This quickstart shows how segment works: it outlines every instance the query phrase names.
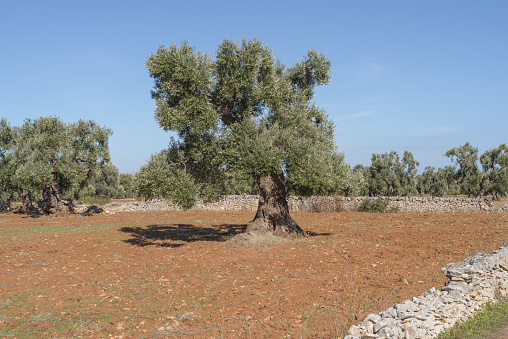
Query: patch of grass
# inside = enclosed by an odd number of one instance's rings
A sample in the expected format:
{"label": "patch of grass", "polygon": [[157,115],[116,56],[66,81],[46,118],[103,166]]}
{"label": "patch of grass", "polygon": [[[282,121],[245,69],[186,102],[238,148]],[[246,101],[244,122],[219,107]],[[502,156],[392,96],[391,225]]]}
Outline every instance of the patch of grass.
{"label": "patch of grass", "polygon": [[98,205],[102,206],[106,205],[109,201],[109,199],[103,196],[87,196],[82,199],[85,204],[90,205]]}
{"label": "patch of grass", "polygon": [[491,338],[494,334],[508,325],[508,298],[497,302],[488,304],[473,317],[468,319],[445,331],[438,336],[439,339],[486,339]]}

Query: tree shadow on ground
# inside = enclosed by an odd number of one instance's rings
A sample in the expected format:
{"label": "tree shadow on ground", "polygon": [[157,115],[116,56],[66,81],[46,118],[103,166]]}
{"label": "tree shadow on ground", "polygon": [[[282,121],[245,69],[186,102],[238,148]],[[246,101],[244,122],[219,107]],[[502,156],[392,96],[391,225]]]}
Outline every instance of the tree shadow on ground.
{"label": "tree shadow on ground", "polygon": [[121,227],[120,232],[129,233],[133,236],[124,242],[142,247],[152,245],[163,247],[179,247],[183,245],[183,242],[208,241],[215,241],[222,242],[228,240],[233,236],[245,230],[246,225],[238,224],[223,224],[210,227],[200,227],[190,224],[157,224],[140,227]]}

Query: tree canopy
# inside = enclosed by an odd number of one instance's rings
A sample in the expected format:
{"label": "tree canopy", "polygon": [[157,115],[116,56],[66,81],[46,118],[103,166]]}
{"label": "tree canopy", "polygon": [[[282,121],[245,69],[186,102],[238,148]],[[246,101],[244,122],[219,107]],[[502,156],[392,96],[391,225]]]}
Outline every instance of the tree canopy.
{"label": "tree canopy", "polygon": [[16,191],[22,199],[25,211],[32,209],[32,200],[37,197],[41,197],[38,205],[44,212],[69,211],[73,210],[72,200],[63,195],[63,190],[78,187],[84,182],[86,178],[94,176],[102,164],[109,162],[109,155],[108,138],[112,133],[109,129],[100,126],[92,121],[79,120],[78,122],[68,124],[55,117],[43,117],[36,119],[26,119],[21,127],[12,127],[3,119],[0,125],[1,147],[1,165],[0,175],[4,189]]}
{"label": "tree canopy", "polygon": [[386,196],[399,195],[406,195],[416,192],[416,182],[417,168],[420,164],[416,160],[411,152],[405,151],[401,160],[397,152],[391,151],[390,153],[378,154],[373,154],[370,166],[362,170],[365,176],[368,192],[370,196],[377,196],[382,194]]}

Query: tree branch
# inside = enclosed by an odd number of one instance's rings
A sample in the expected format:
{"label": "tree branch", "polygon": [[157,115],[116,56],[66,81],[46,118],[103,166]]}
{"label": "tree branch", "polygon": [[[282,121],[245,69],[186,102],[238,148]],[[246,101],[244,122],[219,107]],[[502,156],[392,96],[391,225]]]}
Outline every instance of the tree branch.
{"label": "tree branch", "polygon": [[218,110],[221,115],[221,119],[223,123],[227,126],[229,126],[237,121],[237,119],[231,115],[231,111],[232,111],[234,105],[234,101],[230,101],[224,104],[225,103],[220,103],[217,99],[211,98],[211,102]]}

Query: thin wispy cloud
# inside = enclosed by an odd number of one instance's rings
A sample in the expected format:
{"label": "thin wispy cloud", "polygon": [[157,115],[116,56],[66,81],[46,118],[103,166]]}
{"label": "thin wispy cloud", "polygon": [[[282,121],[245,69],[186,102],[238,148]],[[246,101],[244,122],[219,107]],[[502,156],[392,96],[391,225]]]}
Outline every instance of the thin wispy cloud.
{"label": "thin wispy cloud", "polygon": [[424,130],[424,134],[432,136],[444,136],[452,134],[459,131],[459,128],[455,126],[433,126]]}
{"label": "thin wispy cloud", "polygon": [[374,113],[374,111],[368,110],[366,111],[364,111],[347,115],[338,117],[338,120],[347,120],[359,118],[373,115]]}
{"label": "thin wispy cloud", "polygon": [[347,69],[354,77],[361,81],[370,81],[378,79],[387,69],[382,65],[380,63],[376,57],[367,57],[369,58],[364,58],[356,61],[354,66],[352,66]]}

